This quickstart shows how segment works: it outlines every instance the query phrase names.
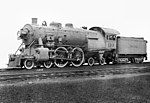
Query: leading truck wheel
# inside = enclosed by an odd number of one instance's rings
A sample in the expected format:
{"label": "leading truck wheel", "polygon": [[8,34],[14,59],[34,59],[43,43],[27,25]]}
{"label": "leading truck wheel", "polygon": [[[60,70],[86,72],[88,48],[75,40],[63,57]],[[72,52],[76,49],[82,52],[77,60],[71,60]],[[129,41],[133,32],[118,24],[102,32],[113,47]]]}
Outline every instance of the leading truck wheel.
{"label": "leading truck wheel", "polygon": [[94,58],[92,57],[91,56],[88,60],[88,64],[91,66],[93,66],[95,62]]}
{"label": "leading truck wheel", "polygon": [[32,69],[34,66],[34,61],[32,60],[25,60],[24,63],[25,68],[28,69]]}
{"label": "leading truck wheel", "polygon": [[44,67],[48,69],[52,67],[53,63],[52,61],[45,61],[43,65],[44,65]]}
{"label": "leading truck wheel", "polygon": [[72,61],[73,66],[78,67],[82,65],[84,61],[84,53],[82,49],[77,47],[73,49],[72,52],[72,59],[76,59]]}
{"label": "leading truck wheel", "polygon": [[65,67],[68,63],[68,61],[64,59],[68,58],[68,52],[66,48],[64,47],[58,47],[54,52],[54,53],[56,57],[56,60],[55,58],[54,62],[56,66],[61,68]]}

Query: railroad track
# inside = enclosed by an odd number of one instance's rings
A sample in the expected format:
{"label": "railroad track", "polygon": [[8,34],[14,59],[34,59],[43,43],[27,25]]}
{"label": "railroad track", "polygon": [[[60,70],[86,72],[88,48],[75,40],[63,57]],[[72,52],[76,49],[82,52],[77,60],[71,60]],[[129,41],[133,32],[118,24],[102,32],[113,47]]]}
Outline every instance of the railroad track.
{"label": "railroad track", "polygon": [[104,77],[106,75],[126,74],[137,73],[143,73],[150,72],[150,63],[145,63],[141,64],[125,64],[113,65],[95,66],[91,67],[87,66],[83,66],[79,68],[70,67],[61,69],[59,68],[53,68],[50,70],[42,68],[38,69],[30,70],[11,70],[1,71],[0,74],[0,79],[1,83],[3,80],[4,82],[7,81],[25,80],[32,79],[39,79],[56,78],[62,78],[79,77],[96,76],[98,75],[102,77]]}

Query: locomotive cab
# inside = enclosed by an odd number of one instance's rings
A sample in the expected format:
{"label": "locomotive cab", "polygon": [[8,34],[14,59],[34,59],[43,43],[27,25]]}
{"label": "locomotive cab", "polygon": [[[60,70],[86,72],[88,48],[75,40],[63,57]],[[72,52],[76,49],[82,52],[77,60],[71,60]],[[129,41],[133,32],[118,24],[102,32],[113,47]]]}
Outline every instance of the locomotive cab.
{"label": "locomotive cab", "polygon": [[105,45],[106,43],[105,47],[106,49],[103,56],[105,59],[106,64],[110,64],[109,63],[114,61],[115,59],[116,54],[116,50],[117,46],[116,48],[117,41],[116,36],[120,34],[119,32],[113,29],[107,28],[97,27],[93,27],[89,29],[92,30],[97,31],[101,33],[102,33],[104,38],[105,38]]}

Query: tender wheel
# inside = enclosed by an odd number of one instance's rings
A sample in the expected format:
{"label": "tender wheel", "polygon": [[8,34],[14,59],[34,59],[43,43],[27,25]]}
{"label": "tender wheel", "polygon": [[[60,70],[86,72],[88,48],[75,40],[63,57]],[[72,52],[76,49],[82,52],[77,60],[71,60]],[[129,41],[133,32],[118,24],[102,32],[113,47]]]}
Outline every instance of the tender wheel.
{"label": "tender wheel", "polygon": [[138,63],[143,63],[144,59],[145,58],[141,58],[140,62]]}
{"label": "tender wheel", "polygon": [[92,58],[94,57],[90,57],[88,60],[88,64],[91,66],[93,66],[95,62],[96,61]]}
{"label": "tender wheel", "polygon": [[54,62],[56,66],[61,68],[66,66],[68,62],[68,61],[64,59],[68,58],[68,52],[66,48],[64,47],[58,47],[54,52],[54,53],[56,57],[56,60],[55,58]]}
{"label": "tender wheel", "polygon": [[25,68],[28,69],[32,69],[34,66],[34,61],[32,60],[25,60],[24,63]]}
{"label": "tender wheel", "polygon": [[52,67],[53,63],[52,61],[46,61],[43,63],[44,67],[48,69]]}
{"label": "tender wheel", "polygon": [[135,58],[131,58],[131,63],[135,63]]}
{"label": "tender wheel", "polygon": [[77,47],[78,48],[74,48],[72,51],[72,59],[75,59],[75,61],[72,61],[73,66],[78,67],[82,65],[84,61],[84,53],[82,49]]}

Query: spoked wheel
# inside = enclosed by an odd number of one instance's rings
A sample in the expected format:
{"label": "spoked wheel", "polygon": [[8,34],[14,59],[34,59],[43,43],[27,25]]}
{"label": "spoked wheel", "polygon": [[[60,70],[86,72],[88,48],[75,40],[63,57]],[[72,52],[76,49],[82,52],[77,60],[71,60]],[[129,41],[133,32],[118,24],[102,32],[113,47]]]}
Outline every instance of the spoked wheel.
{"label": "spoked wheel", "polygon": [[100,65],[104,65],[105,61],[105,58],[102,57],[99,62]]}
{"label": "spoked wheel", "polygon": [[64,59],[68,58],[68,52],[66,48],[64,47],[58,47],[54,52],[54,53],[56,57],[56,60],[55,58],[54,62],[56,66],[61,68],[66,66],[68,62],[68,61]]}
{"label": "spoked wheel", "polygon": [[91,56],[88,60],[88,64],[91,66],[93,66],[95,62],[94,58],[92,57]]}
{"label": "spoked wheel", "polygon": [[84,53],[82,49],[77,47],[78,48],[74,48],[72,51],[72,59],[75,59],[75,61],[72,61],[73,66],[78,67],[82,65],[84,61]]}
{"label": "spoked wheel", "polygon": [[48,69],[52,67],[53,63],[52,61],[45,61],[43,65],[44,65],[44,67]]}
{"label": "spoked wheel", "polygon": [[34,66],[34,61],[32,60],[25,60],[24,63],[25,68],[28,69],[32,69]]}

